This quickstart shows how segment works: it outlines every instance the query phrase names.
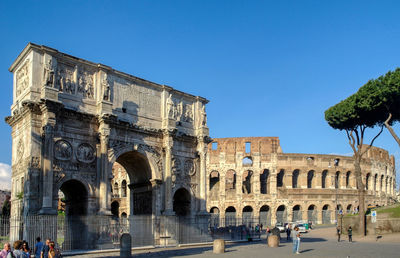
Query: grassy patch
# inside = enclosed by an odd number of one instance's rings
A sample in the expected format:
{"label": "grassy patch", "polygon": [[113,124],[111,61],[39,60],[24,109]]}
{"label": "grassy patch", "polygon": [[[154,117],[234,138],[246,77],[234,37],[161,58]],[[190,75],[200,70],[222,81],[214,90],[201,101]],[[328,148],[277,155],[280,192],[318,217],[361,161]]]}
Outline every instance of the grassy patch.
{"label": "grassy patch", "polygon": [[3,249],[4,244],[7,242],[9,242],[9,237],[7,236],[0,236],[0,244],[1,248],[0,249]]}
{"label": "grassy patch", "polygon": [[357,213],[358,214],[353,214],[349,213],[344,215],[346,217],[352,217],[360,215]]}
{"label": "grassy patch", "polygon": [[390,213],[390,215],[391,217],[400,218],[400,205],[395,205],[397,206],[388,207],[384,207],[376,209],[379,217],[379,213]]}

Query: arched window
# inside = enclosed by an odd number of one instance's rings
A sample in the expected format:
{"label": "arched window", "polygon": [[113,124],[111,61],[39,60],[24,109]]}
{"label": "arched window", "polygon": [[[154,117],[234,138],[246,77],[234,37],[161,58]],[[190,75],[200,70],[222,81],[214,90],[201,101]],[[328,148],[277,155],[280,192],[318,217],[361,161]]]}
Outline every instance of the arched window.
{"label": "arched window", "polygon": [[317,220],[317,210],[315,205],[310,205],[308,208],[308,221],[310,221],[314,224],[316,224]]}
{"label": "arched window", "polygon": [[253,162],[251,157],[244,157],[242,161],[242,165],[245,166],[252,166]]}
{"label": "arched window", "polygon": [[127,184],[125,180],[123,180],[121,186],[122,197],[126,197],[127,195]]}
{"label": "arched window", "polygon": [[253,225],[251,225],[253,221],[253,208],[250,206],[245,206],[242,211],[242,223],[247,226],[251,227]]}
{"label": "arched window", "polygon": [[267,205],[263,205],[260,209],[259,218],[260,224],[262,224],[264,226],[271,225],[271,214],[270,207]]}
{"label": "arched window", "polygon": [[282,168],[279,173],[277,175],[277,182],[276,180],[277,184],[277,187],[283,187],[283,183],[284,173],[285,172]]}
{"label": "arched window", "polygon": [[349,188],[350,180],[351,173],[349,170],[346,174],[346,188]]}
{"label": "arched window", "polygon": [[114,183],[113,196],[118,198],[119,196],[119,187],[117,182]]}
{"label": "arched window", "polygon": [[325,169],[322,173],[321,180],[321,186],[322,188],[326,188],[326,179],[328,171],[326,170]]}
{"label": "arched window", "polygon": [[313,187],[313,183],[314,171],[312,170],[308,172],[307,177],[307,188],[311,188]]}
{"label": "arched window", "polygon": [[280,205],[277,209],[276,214],[276,218],[277,222],[283,223],[287,221],[286,212],[286,207],[284,205]]}
{"label": "arched window", "polygon": [[301,207],[300,205],[296,205],[293,207],[292,214],[292,221],[294,222],[302,220],[302,214]]}
{"label": "arched window", "polygon": [[348,213],[348,214],[352,213],[352,206],[353,205],[349,204],[346,209],[346,213]]}
{"label": "arched window", "polygon": [[338,189],[339,187],[339,182],[340,184],[339,180],[340,176],[340,172],[338,170],[335,175],[335,189]]}
{"label": "arched window", "polygon": [[250,170],[248,170],[243,173],[242,182],[242,193],[246,194],[250,194],[252,191],[251,187],[252,181],[252,176],[253,172]]}
{"label": "arched window", "polygon": [[225,222],[226,226],[235,226],[236,224],[236,210],[233,206],[229,206],[225,211]]}
{"label": "arched window", "polygon": [[298,188],[298,184],[299,170],[297,169],[293,171],[292,178],[292,188]]}
{"label": "arched window", "polygon": [[226,191],[227,191],[231,190],[236,189],[236,172],[233,170],[228,170],[226,173],[226,180],[225,187]]}
{"label": "arched window", "polygon": [[370,174],[369,172],[366,176],[366,180],[365,187],[366,190],[369,190]]}
{"label": "arched window", "polygon": [[216,207],[212,207],[210,210],[210,215],[211,225],[213,228],[217,228],[219,225],[219,209]]}
{"label": "arched window", "polygon": [[209,184],[209,190],[214,192],[218,192],[219,188],[219,183],[220,179],[219,172],[217,171],[213,171],[210,173]]}
{"label": "arched window", "polygon": [[329,207],[330,206],[326,204],[326,205],[323,206],[322,213],[322,224],[331,224],[331,211]]}
{"label": "arched window", "polygon": [[264,170],[260,175],[260,193],[263,194],[268,194],[269,192],[268,183],[269,175],[269,171],[268,169],[264,169]]}
{"label": "arched window", "polygon": [[374,191],[378,190],[376,189],[377,183],[378,178],[377,180],[378,175],[376,174],[375,173],[374,180]]}

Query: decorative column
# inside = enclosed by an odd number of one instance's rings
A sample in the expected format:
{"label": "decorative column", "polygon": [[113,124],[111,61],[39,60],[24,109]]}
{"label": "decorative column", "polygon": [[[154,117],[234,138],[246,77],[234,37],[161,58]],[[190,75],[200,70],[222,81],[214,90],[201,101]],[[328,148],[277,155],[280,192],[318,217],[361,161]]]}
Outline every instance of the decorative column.
{"label": "decorative column", "polygon": [[99,196],[100,204],[99,215],[111,215],[110,204],[111,199],[110,178],[110,174],[111,168],[108,159],[108,147],[110,130],[108,125],[103,121],[100,122],[100,155],[98,156],[100,160],[100,167],[98,167],[98,175],[100,176],[99,185]]}
{"label": "decorative column", "polygon": [[164,172],[165,192],[164,196],[165,198],[165,206],[164,215],[175,215],[174,210],[173,212],[172,191],[172,151],[173,141],[171,136],[168,130],[164,131],[164,140],[163,145],[165,152],[165,161]]}
{"label": "decorative column", "polygon": [[152,212],[153,216],[157,216],[160,215],[160,210],[161,210],[159,205],[156,205],[161,203],[160,193],[160,185],[162,184],[162,180],[158,179],[151,179],[150,182],[151,182],[152,192]]}
{"label": "decorative column", "polygon": [[206,181],[207,177],[206,175],[207,173],[206,168],[207,148],[207,144],[205,141],[205,137],[201,136],[202,137],[198,137],[198,146],[197,150],[199,154],[200,158],[200,183],[199,181],[200,189],[200,213],[207,213],[206,206]]}
{"label": "decorative column", "polygon": [[43,172],[42,191],[42,207],[39,213],[42,214],[57,214],[57,210],[52,206],[53,196],[53,152],[54,154],[53,148],[54,144],[53,140],[54,134],[54,127],[55,121],[50,122],[43,127],[43,144],[42,148],[43,152],[42,165]]}

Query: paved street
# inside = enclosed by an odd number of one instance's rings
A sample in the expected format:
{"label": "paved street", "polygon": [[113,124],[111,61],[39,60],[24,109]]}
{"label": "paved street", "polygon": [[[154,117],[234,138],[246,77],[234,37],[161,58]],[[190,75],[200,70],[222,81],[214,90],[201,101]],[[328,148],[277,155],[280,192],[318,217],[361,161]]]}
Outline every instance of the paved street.
{"label": "paved street", "polygon": [[[320,228],[312,231],[304,236],[300,247],[301,253],[297,255],[292,253],[292,243],[282,242],[279,248],[268,248],[264,241],[260,242],[244,243],[227,245],[225,254],[212,254],[212,246],[200,247],[154,249],[147,251],[138,251],[133,253],[133,257],[188,257],[192,258],[203,257],[244,257],[248,258],[259,257],[291,257],[295,256],[304,257],[343,257],[360,258],[369,257],[373,258],[382,257],[400,257],[400,234],[385,235],[376,242],[376,237],[372,236],[361,238],[354,236],[354,243],[349,243],[346,238],[339,242],[337,242],[334,228]],[[117,257],[117,253],[111,254],[99,254],[85,255],[85,257]]]}

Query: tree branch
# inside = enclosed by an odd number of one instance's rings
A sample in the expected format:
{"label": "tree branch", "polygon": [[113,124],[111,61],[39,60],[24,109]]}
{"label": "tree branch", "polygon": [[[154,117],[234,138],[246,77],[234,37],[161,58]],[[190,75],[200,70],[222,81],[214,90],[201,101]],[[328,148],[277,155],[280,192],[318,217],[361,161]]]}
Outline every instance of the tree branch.
{"label": "tree branch", "polygon": [[364,150],[361,154],[362,157],[372,146],[377,137],[380,136],[380,135],[383,131],[383,126],[381,126],[381,128],[378,134],[372,139],[370,144],[369,145],[366,149],[367,150]]}
{"label": "tree branch", "polygon": [[387,119],[385,120],[384,124],[385,126],[388,130],[392,136],[398,144],[400,147],[400,139],[394,131],[392,127],[389,123],[392,117],[392,115],[390,112],[389,115]]}
{"label": "tree branch", "polygon": [[354,129],[356,130],[352,130],[355,132],[357,141],[356,143],[358,147],[360,144],[360,140],[359,133],[357,129]]}
{"label": "tree branch", "polygon": [[349,132],[350,131],[346,130],[346,133],[349,140],[349,144],[353,150],[354,154],[356,154],[355,141],[355,137],[354,139],[353,132],[355,130],[351,130],[349,134]]}

